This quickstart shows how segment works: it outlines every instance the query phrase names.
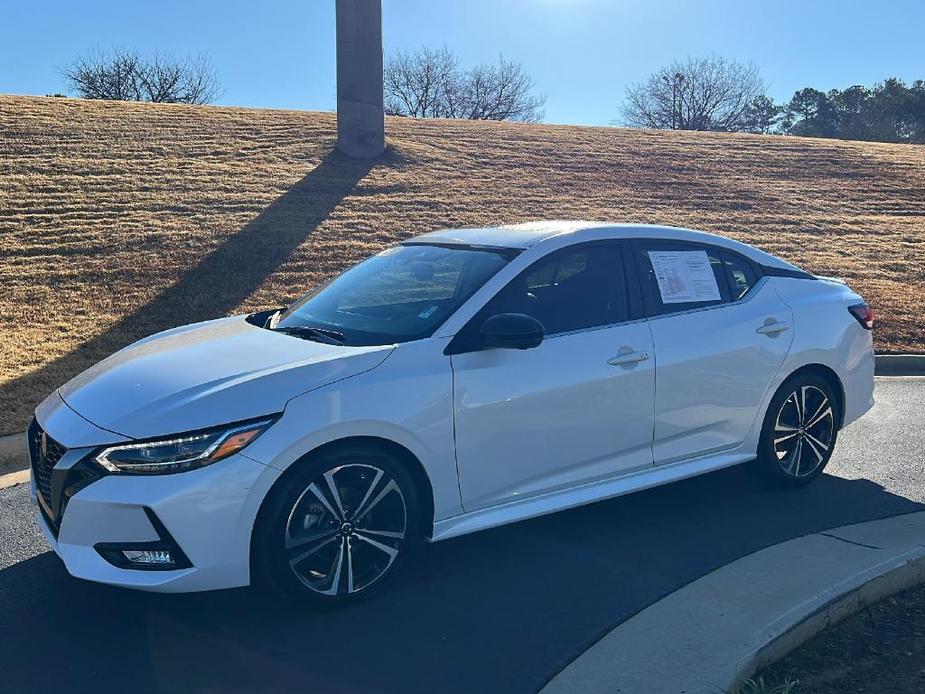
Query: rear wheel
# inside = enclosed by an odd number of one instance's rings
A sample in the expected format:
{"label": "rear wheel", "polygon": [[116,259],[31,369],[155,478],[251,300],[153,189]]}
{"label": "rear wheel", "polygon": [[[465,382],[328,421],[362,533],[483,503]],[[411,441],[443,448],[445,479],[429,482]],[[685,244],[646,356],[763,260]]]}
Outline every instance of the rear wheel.
{"label": "rear wheel", "polygon": [[363,446],[342,448],[322,454],[292,475],[274,495],[258,522],[255,539],[255,556],[259,577],[278,592],[317,603],[344,603],[379,589],[394,575],[422,539],[420,509],[416,488],[402,461],[385,451]]}
{"label": "rear wheel", "polygon": [[805,485],[820,475],[831,457],[837,439],[839,416],[837,401],[831,387],[827,381],[813,374],[801,374],[787,380],[779,389],[770,403],[764,422],[758,453],[758,463],[765,477],[782,485],[792,487]]}

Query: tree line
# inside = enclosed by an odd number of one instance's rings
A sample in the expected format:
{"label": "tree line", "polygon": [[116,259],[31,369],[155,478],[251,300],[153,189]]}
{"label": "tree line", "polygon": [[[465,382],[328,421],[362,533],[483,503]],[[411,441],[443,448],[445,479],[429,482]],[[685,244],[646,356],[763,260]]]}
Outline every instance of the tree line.
{"label": "tree line", "polygon": [[[384,67],[384,99],[386,114],[419,118],[453,118],[536,122],[542,120],[545,97],[536,93],[533,81],[518,62],[499,57],[495,63],[484,63],[465,70],[456,55],[444,47],[440,49],[423,48],[413,52],[395,52],[388,57]],[[121,47],[106,52],[98,51],[84,55],[62,69],[62,75],[72,92],[82,98],[169,103],[205,104],[214,101],[220,93],[220,84],[208,58],[201,56],[180,58],[158,54],[144,54]]]}
{"label": "tree line", "polygon": [[628,87],[622,111],[624,123],[631,126],[665,129],[748,132],[903,143],[925,143],[925,80],[916,80],[910,85],[897,78],[889,78],[870,87],[855,85],[842,90],[835,89],[825,92],[810,87],[799,90],[786,103],[777,103],[767,95],[767,86],[754,65],[735,62],[716,55],[677,61],[663,67],[641,82]]}
{"label": "tree line", "polygon": [[[905,143],[925,143],[925,79],[908,84],[892,77],[869,87],[860,85],[825,92],[809,87],[797,91],[789,101],[777,104],[767,93],[767,85],[754,65],[713,55],[673,61],[626,90],[621,123],[633,127],[685,130],[744,132]],[[497,61],[464,68],[457,55],[445,47],[437,49],[425,47],[411,52],[397,51],[388,56],[384,65],[384,101],[387,114],[417,118],[446,118],[537,122],[543,119],[546,97],[538,92],[533,80],[519,62],[500,56]],[[84,98],[203,104],[211,102],[221,93],[218,80],[207,57],[175,58],[116,49],[108,53],[96,53],[80,58],[61,71],[73,92]]]}

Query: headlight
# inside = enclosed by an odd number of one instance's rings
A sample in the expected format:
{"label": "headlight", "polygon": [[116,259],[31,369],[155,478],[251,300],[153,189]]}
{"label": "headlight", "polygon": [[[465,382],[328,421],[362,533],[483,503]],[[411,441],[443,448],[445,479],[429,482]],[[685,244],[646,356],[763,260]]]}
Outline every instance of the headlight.
{"label": "headlight", "polygon": [[162,474],[180,472],[208,465],[240,451],[255,440],[274,422],[276,418],[266,418],[256,421],[211,429],[169,438],[109,447],[100,452],[94,459],[109,472],[145,474]]}

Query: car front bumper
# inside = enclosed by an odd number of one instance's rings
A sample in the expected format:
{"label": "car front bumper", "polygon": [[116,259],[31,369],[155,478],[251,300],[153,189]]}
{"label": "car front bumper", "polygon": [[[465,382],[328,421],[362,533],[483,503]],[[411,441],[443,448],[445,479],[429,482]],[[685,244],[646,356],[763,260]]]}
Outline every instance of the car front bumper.
{"label": "car front bumper", "polygon": [[[240,453],[201,469],[170,475],[104,475],[69,496],[57,518],[48,513],[48,503],[40,504],[34,467],[31,488],[33,501],[40,507],[37,513],[38,521],[51,547],[62,559],[69,573],[78,578],[119,586],[159,592],[185,592],[246,586],[250,579],[250,545],[252,528],[262,500],[280,473]],[[188,560],[187,568],[124,568],[113,564],[102,549],[168,540],[174,543]],[[89,455],[94,448],[71,450],[68,455]]]}

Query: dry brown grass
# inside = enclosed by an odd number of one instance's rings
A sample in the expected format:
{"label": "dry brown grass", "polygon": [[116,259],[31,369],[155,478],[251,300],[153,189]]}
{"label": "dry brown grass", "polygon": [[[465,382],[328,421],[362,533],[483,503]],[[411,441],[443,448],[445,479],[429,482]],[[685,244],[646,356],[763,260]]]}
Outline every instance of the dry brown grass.
{"label": "dry brown grass", "polygon": [[880,320],[875,342],[881,351],[921,350],[925,324],[925,147],[776,137],[469,122],[388,120],[391,153],[371,166],[329,154],[335,137],[333,114],[101,102],[48,98],[0,97],[0,433],[23,429],[36,402],[75,373],[127,342],[165,327],[233,312],[277,305],[384,245],[420,232],[453,225],[484,225],[541,218],[582,218],[667,223],[714,231],[751,243],[816,272],[844,277],[874,305]]}

